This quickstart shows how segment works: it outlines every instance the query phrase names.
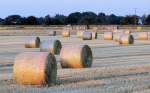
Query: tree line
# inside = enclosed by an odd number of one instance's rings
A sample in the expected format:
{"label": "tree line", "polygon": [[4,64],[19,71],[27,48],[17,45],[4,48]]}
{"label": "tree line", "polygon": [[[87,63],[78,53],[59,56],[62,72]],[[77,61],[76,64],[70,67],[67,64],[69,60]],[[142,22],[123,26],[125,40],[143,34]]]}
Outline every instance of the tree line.
{"label": "tree line", "polygon": [[83,13],[77,12],[73,12],[75,13],[72,13],[67,16],[59,14],[57,14],[54,16],[47,15],[44,17],[37,17],[33,16],[23,17],[19,15],[11,15],[5,18],[4,19],[0,18],[0,25],[69,25],[67,24],[74,25],[150,25],[150,15],[146,16],[147,15],[143,15],[142,17],[135,15],[119,16],[114,15],[116,14],[106,15],[105,13],[101,13],[97,14],[93,12],[81,12]]}

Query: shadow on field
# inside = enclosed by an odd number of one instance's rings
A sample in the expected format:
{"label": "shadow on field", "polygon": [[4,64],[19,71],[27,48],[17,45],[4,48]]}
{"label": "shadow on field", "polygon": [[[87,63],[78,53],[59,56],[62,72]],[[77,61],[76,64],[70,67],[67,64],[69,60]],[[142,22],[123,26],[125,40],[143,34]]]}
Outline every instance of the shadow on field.
{"label": "shadow on field", "polygon": [[94,59],[103,59],[114,58],[127,57],[142,56],[146,56],[150,55],[150,54],[146,54],[148,53],[144,54],[140,54],[130,55],[124,55],[114,56],[102,57],[94,57]]}
{"label": "shadow on field", "polygon": [[87,76],[89,75],[83,76],[79,77],[81,76],[71,76],[69,77],[70,76],[66,77],[60,78],[59,76],[56,82],[56,85],[59,85],[64,84],[62,85],[68,84],[82,82],[93,80],[101,80],[105,79],[118,78],[129,76],[145,75],[146,75],[150,74],[148,73],[150,72],[138,72],[136,73],[121,74],[118,74],[114,75],[110,74],[105,76],[103,75],[104,76],[96,75],[96,74],[92,76]]}

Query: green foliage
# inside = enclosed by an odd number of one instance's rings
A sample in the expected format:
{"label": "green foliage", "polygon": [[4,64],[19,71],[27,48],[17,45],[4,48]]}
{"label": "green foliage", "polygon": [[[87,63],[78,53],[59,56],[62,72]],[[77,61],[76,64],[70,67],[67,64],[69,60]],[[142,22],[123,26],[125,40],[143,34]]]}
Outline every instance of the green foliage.
{"label": "green foliage", "polygon": [[67,22],[68,24],[77,25],[79,21],[82,16],[83,15],[79,12],[74,12],[76,13],[71,13],[67,18]]}
{"label": "green foliage", "polygon": [[33,16],[30,16],[26,18],[26,24],[29,25],[38,25],[38,23],[37,18]]}
{"label": "green foliage", "polygon": [[22,19],[20,15],[12,15],[5,18],[4,26],[5,25],[21,25],[22,21]]}
{"label": "green foliage", "polygon": [[148,16],[144,16],[140,17],[135,15],[123,16],[117,16],[113,14],[109,15],[107,15],[104,13],[99,13],[98,15],[93,12],[85,12],[81,13],[79,12],[75,12],[73,13],[72,13],[67,16],[58,14],[53,17],[52,17],[49,15],[45,16],[44,18],[42,17],[38,18],[34,16],[24,17],[19,16],[21,15],[11,15],[7,17],[4,19],[0,19],[0,25],[68,25],[66,24],[75,25],[136,25],[134,24],[138,25],[139,19],[143,22],[141,23],[147,24],[145,25],[150,25],[150,15]]}
{"label": "green foliage", "polygon": [[91,12],[83,12],[81,18],[78,23],[79,24],[84,25],[88,25],[97,24],[97,15],[95,13]]}
{"label": "green foliage", "polygon": [[52,20],[50,16],[51,15],[47,15],[46,17],[45,15],[44,21],[44,25],[50,25],[52,21]]}
{"label": "green foliage", "polygon": [[122,19],[121,24],[126,25],[137,25],[138,23],[138,17],[134,15],[135,16],[126,16],[126,17]]}
{"label": "green foliage", "polygon": [[146,26],[147,25],[150,25],[150,16],[149,14],[145,21]]}

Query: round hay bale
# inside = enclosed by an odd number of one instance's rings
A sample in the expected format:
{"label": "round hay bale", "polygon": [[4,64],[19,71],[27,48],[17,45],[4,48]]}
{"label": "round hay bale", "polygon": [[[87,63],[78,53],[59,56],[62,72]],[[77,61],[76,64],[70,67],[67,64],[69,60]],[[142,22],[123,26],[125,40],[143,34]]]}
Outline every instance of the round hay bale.
{"label": "round hay bale", "polygon": [[83,35],[82,39],[83,37],[83,40],[92,40],[92,32],[84,32]]}
{"label": "round hay bale", "polygon": [[97,32],[92,32],[92,39],[97,39]]}
{"label": "round hay bale", "polygon": [[40,45],[40,51],[43,52],[49,52],[53,54],[57,54],[55,55],[60,54],[60,51],[62,47],[61,42],[58,40],[44,40],[46,41],[42,41]]}
{"label": "round hay bale", "polygon": [[148,32],[138,32],[137,37],[138,40],[148,40]]}
{"label": "round hay bale", "polygon": [[13,69],[13,77],[16,82],[20,84],[29,85],[48,85],[46,84],[50,85],[54,83],[55,83],[57,74],[57,65],[55,57],[53,54],[46,52],[24,52],[26,53],[22,53],[18,55],[17,56],[15,60],[15,61]]}
{"label": "round hay bale", "polygon": [[113,40],[113,32],[104,32],[104,40]]}
{"label": "round hay bale", "polygon": [[91,48],[87,45],[82,45],[84,46],[66,46],[62,48],[60,53],[61,63],[62,68],[87,68],[92,66],[93,57]]}
{"label": "round hay bale", "polygon": [[65,37],[70,37],[70,31],[66,30],[65,29],[62,33],[62,36]]}
{"label": "round hay bale", "polygon": [[77,31],[77,33],[76,33],[78,38],[82,38],[83,36],[84,31]]}
{"label": "round hay bale", "polygon": [[28,37],[27,39],[26,37],[25,44],[25,48],[39,48],[40,44],[40,38],[38,37]]}
{"label": "round hay bale", "polygon": [[49,31],[48,35],[51,36],[56,36],[56,31]]}
{"label": "round hay bale", "polygon": [[132,35],[128,35],[124,34],[125,35],[121,35],[119,42],[120,44],[127,45],[135,43],[134,42],[134,37]]}
{"label": "round hay bale", "polygon": [[113,33],[113,40],[117,41],[118,42],[120,38],[121,34],[122,35],[124,34],[121,32],[116,32],[118,33]]}

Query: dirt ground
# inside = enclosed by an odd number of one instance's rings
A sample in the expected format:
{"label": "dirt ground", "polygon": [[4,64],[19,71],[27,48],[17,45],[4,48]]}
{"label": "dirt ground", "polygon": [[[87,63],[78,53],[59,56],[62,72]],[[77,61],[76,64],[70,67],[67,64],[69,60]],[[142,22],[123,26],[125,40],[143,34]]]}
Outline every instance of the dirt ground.
{"label": "dirt ground", "polygon": [[150,93],[150,41],[140,41],[136,40],[134,45],[126,46],[120,46],[117,42],[111,41],[105,41],[101,39],[103,38],[101,34],[98,35],[99,39],[97,40],[87,41],[83,41],[79,39],[74,35],[69,38],[64,38],[60,36],[54,36],[56,37],[48,36],[40,36],[41,40],[52,39],[60,39],[64,47],[66,45],[79,44],[87,44],[92,48],[94,59],[92,68],[80,69],[62,69],[60,66],[59,59],[60,61],[58,54],[56,57],[58,65],[58,74],[56,84],[49,87],[47,86],[25,86],[16,84],[14,80],[13,79],[13,73],[12,73],[15,56],[19,53],[23,52],[32,51],[41,51],[38,49],[25,49],[24,46],[24,39],[28,37],[29,36],[0,36],[0,93]]}

